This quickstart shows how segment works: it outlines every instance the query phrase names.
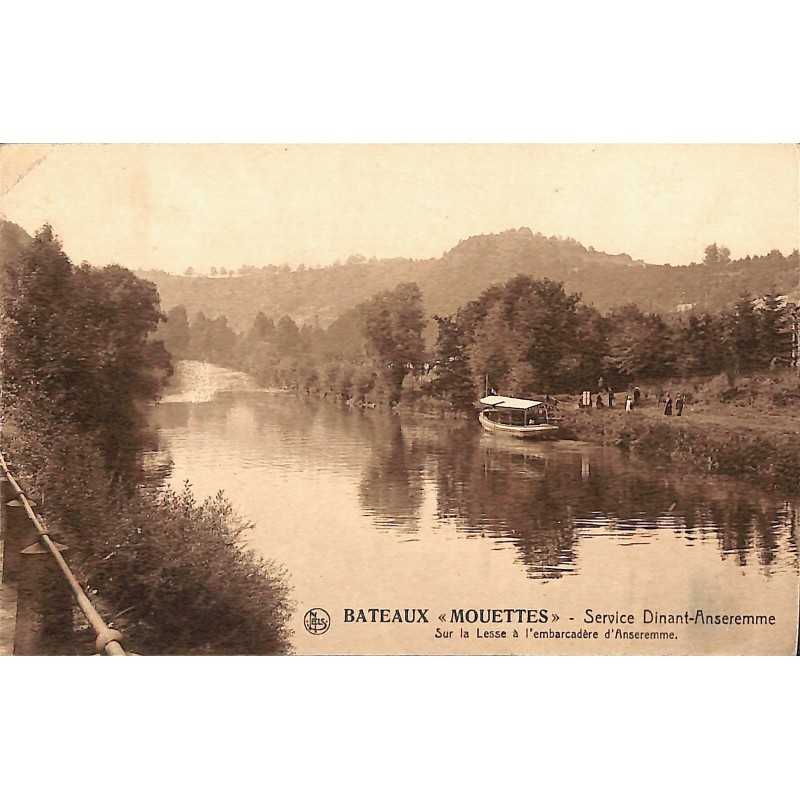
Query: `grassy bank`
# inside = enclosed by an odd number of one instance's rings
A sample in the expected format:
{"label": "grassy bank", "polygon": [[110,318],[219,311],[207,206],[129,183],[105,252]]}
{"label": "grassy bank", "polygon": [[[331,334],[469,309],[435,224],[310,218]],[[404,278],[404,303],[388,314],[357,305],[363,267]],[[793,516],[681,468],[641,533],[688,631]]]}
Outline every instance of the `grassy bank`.
{"label": "grassy bank", "polygon": [[592,410],[566,412],[564,423],[565,434],[572,438],[621,447],[658,462],[675,462],[705,473],[733,476],[757,481],[760,487],[795,493],[800,489],[800,433],[794,420],[783,418],[784,425],[767,426],[736,415],[711,417],[700,412],[694,417],[691,412],[685,417],[664,417],[655,409],[642,409],[628,413],[615,409]]}
{"label": "grassy bank", "polygon": [[281,566],[257,556],[247,546],[244,534],[251,526],[240,518],[222,494],[202,501],[196,500],[188,484],[180,492],[136,485],[131,477],[121,480],[111,475],[91,438],[62,423],[54,422],[30,409],[23,415],[15,409],[6,409],[1,442],[23,487],[36,499],[39,514],[56,540],[67,546],[70,566],[107,621],[125,633],[127,647],[140,654],[180,655],[199,654],[283,654],[291,651],[289,580]]}

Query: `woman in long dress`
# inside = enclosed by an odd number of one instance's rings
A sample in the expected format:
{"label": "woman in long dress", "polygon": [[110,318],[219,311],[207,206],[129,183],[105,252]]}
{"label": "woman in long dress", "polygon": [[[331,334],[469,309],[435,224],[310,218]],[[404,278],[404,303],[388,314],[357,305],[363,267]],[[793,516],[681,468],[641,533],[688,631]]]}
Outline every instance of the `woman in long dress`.
{"label": "woman in long dress", "polygon": [[672,400],[669,392],[666,397],[665,407],[664,410],[664,414],[671,417],[673,411]]}

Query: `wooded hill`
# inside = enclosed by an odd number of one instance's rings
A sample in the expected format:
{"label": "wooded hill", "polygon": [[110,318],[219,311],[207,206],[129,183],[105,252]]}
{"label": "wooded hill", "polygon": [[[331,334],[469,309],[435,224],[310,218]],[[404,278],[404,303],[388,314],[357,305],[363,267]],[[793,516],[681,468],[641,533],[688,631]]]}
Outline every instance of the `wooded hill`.
{"label": "wooded hill", "polygon": [[258,311],[276,319],[287,314],[298,322],[326,326],[342,314],[375,294],[409,281],[419,285],[427,315],[450,314],[494,283],[502,283],[519,274],[562,282],[567,291],[581,293],[584,302],[604,311],[626,303],[637,304],[643,311],[672,312],[681,304],[695,304],[695,311],[716,310],[734,303],[745,292],[754,296],[792,291],[798,286],[800,271],[797,250],[787,258],[776,250],[767,255],[731,261],[724,253],[706,263],[678,266],[645,264],[625,254],[612,255],[589,248],[572,239],[549,238],[523,227],[497,234],[472,236],[437,259],[367,259],[356,256],[323,269],[277,267],[247,268],[231,277],[178,276],[152,270],[139,274],[158,285],[164,310],[182,304],[191,318],[198,310],[210,317],[225,315],[236,330],[247,330]]}
{"label": "wooded hill", "polygon": [[[603,311],[625,304],[636,304],[642,311],[668,313],[685,304],[693,304],[695,313],[732,306],[744,293],[754,296],[797,292],[800,281],[800,261],[796,250],[787,257],[775,250],[766,255],[731,260],[722,246],[700,263],[680,266],[646,264],[625,254],[606,254],[571,239],[542,236],[525,227],[500,233],[469,237],[437,259],[368,259],[356,256],[324,268],[246,267],[229,276],[178,276],[158,270],[138,271],[138,275],[156,284],[164,311],[182,304],[191,318],[200,310],[209,318],[225,315],[233,328],[241,332],[248,330],[259,311],[275,319],[289,314],[299,325],[306,323],[327,326],[345,312],[374,295],[406,282],[418,283],[427,316],[451,314],[493,284],[502,283],[519,274],[562,282],[566,291],[580,293],[584,302]],[[20,227],[0,219],[0,262],[5,252],[17,247],[29,237]]]}

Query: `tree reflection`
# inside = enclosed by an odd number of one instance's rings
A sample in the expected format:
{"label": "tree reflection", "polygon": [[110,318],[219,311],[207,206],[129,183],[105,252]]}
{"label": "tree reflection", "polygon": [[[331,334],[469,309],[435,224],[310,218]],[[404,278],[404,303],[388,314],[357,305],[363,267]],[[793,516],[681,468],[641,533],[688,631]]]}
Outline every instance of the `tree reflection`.
{"label": "tree reflection", "polygon": [[400,421],[395,416],[383,417],[376,426],[371,456],[359,485],[359,498],[364,510],[381,524],[390,525],[407,533],[418,532],[419,514],[423,499],[423,472],[424,448],[406,440]]}
{"label": "tree reflection", "polygon": [[575,566],[577,541],[583,536],[603,535],[626,540],[645,531],[663,531],[664,535],[679,535],[689,541],[715,537],[722,560],[733,556],[744,567],[755,556],[764,574],[770,574],[795,513],[793,505],[779,498],[759,494],[735,481],[705,481],[669,464],[649,464],[612,449],[564,443],[545,445],[508,442],[484,436],[465,437],[462,433],[443,440],[443,445],[436,450],[437,513],[441,520],[455,520],[467,535],[475,532],[512,541],[530,577],[560,577]]}

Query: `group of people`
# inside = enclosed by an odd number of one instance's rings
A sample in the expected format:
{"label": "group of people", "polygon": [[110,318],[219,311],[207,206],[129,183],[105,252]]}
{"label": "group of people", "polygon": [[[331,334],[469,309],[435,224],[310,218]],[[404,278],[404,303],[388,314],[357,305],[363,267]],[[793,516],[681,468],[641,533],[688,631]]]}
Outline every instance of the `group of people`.
{"label": "group of people", "polygon": [[[592,393],[589,389],[583,391],[578,403],[578,408],[590,408],[594,407],[599,409],[607,407],[611,408],[615,407],[616,397],[613,387],[609,386],[603,388],[603,379],[598,380],[598,389],[595,400],[592,399]],[[640,404],[642,395],[640,388],[637,386],[631,388],[626,395],[624,405],[625,412],[629,412]],[[605,395],[606,401],[603,400]]]}
{"label": "group of people", "polygon": [[[685,394],[678,394],[674,404],[675,416],[681,416],[685,405]],[[673,401],[670,393],[667,393],[664,402],[664,415],[670,416],[673,415]]]}
{"label": "group of people", "polygon": [[[605,386],[602,377],[598,382],[598,390],[594,399],[592,390],[584,390],[578,402],[578,408],[614,408],[616,399],[615,392],[611,386]],[[661,401],[664,405],[664,414],[668,416],[682,416],[686,401],[686,394],[678,394],[674,402],[670,393],[667,393],[665,398]],[[632,386],[625,395],[624,408],[625,412],[630,412],[642,403],[642,390],[637,386]]]}

